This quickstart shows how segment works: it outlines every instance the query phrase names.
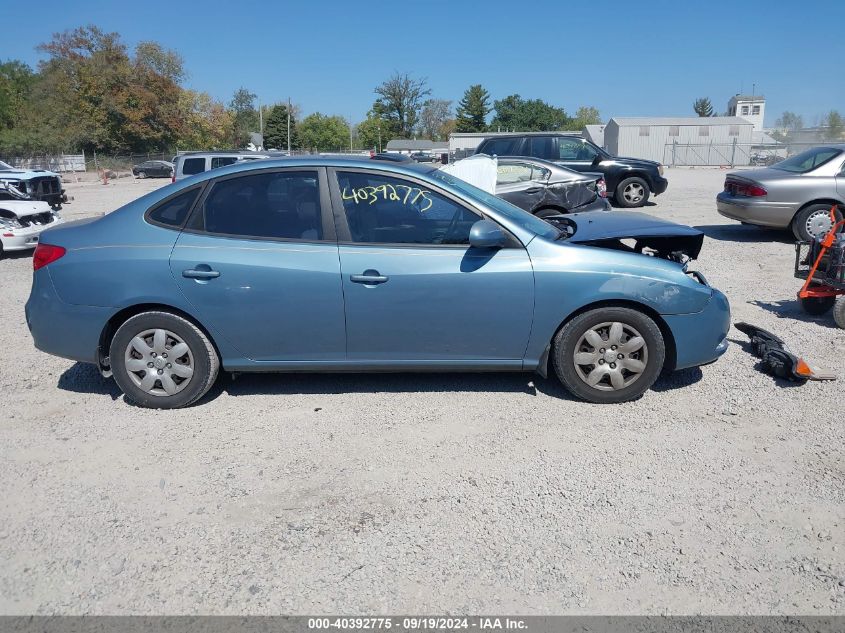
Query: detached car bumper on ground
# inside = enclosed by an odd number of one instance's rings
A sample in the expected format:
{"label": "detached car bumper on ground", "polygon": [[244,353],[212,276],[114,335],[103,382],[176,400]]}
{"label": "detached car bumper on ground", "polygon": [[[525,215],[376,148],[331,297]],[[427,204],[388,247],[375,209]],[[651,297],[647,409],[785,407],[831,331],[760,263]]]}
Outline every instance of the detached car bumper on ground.
{"label": "detached car bumper on ground", "polygon": [[221,168],[157,190],[100,219],[71,223],[46,233],[34,257],[34,280],[25,315],[37,347],[52,354],[99,365],[135,403],[154,408],[184,407],[204,396],[221,368],[230,371],[519,371],[554,372],[571,393],[589,402],[612,403],[635,399],[651,386],[661,371],[711,363],[723,353],[730,319],[727,299],[700,276],[687,271],[688,260],[698,254],[704,236],[697,230],[633,213],[575,213],[544,221],[447,173],[404,164],[322,157],[264,161]]}

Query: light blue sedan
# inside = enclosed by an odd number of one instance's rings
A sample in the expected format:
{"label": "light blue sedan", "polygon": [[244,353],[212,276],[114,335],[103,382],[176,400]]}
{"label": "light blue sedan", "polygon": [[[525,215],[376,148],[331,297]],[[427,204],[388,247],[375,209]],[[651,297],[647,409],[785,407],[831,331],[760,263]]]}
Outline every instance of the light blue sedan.
{"label": "light blue sedan", "polygon": [[213,170],[159,189],[101,218],[78,221],[45,232],[34,256],[34,279],[25,314],[37,348],[57,356],[97,364],[104,375],[113,377],[130,400],[153,409],[183,407],[203,397],[221,369],[232,372],[529,371],[545,374],[549,364],[570,393],[593,403],[617,403],[638,397],[652,385],[662,369],[678,369],[710,363],[725,352],[730,310],[725,296],[685,266],[700,250],[703,236],[696,230],[634,213],[593,212],[542,220],[431,166],[324,157],[259,161]]}

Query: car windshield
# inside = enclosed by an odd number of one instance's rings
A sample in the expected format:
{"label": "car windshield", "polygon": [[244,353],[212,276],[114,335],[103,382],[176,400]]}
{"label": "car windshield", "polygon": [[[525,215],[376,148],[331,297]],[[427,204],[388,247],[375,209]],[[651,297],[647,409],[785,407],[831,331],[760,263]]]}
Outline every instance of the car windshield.
{"label": "car windshield", "polygon": [[441,170],[434,170],[430,175],[438,180],[452,186],[461,191],[480,201],[523,228],[544,238],[552,240],[557,239],[561,233],[558,229],[546,222],[500,198],[493,195],[467,182]]}
{"label": "car windshield", "polygon": [[0,171],[14,170],[12,169],[15,169],[11,166],[2,161],[0,161]]}
{"label": "car windshield", "polygon": [[806,173],[815,169],[828,162],[842,153],[839,149],[827,147],[820,147],[811,149],[786,159],[773,165],[772,168],[795,173]]}

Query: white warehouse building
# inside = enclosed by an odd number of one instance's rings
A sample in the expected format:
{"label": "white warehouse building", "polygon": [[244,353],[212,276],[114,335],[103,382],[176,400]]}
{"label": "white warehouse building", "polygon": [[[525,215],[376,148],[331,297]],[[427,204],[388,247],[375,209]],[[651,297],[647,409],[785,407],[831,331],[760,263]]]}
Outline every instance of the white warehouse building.
{"label": "white warehouse building", "polygon": [[750,161],[750,149],[753,139],[752,134],[754,127],[753,123],[741,117],[731,116],[727,117],[631,117],[611,118],[604,130],[604,146],[611,155],[648,159],[668,165],[748,165]]}

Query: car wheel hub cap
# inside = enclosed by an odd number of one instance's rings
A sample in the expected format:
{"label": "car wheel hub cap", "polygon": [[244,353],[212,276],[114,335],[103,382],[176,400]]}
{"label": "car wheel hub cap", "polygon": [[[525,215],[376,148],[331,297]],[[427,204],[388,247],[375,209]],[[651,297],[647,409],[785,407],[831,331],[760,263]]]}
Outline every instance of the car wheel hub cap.
{"label": "car wheel hub cap", "polygon": [[135,385],[147,393],[157,396],[172,396],[184,390],[192,380],[194,369],[194,359],[188,345],[177,335],[169,330],[158,328],[143,331],[136,335],[127,345],[124,356],[124,364],[129,377]]}
{"label": "car wheel hub cap", "polygon": [[809,234],[816,237],[823,237],[832,227],[831,220],[827,212],[820,212],[810,216],[807,221],[806,227]]}
{"label": "car wheel hub cap", "polygon": [[644,339],[636,329],[627,324],[619,322],[605,322],[592,327],[581,336],[575,348],[573,362],[579,378],[592,388],[603,391],[615,391],[629,386],[638,380],[647,367],[648,361],[648,349]]}
{"label": "car wheel hub cap", "polygon": [[644,194],[644,191],[642,186],[638,184],[629,184],[624,191],[624,196],[628,201],[633,202],[639,202],[642,198]]}

